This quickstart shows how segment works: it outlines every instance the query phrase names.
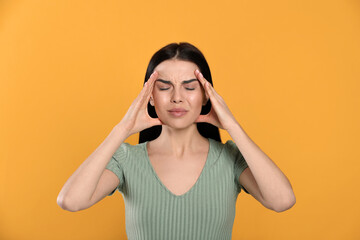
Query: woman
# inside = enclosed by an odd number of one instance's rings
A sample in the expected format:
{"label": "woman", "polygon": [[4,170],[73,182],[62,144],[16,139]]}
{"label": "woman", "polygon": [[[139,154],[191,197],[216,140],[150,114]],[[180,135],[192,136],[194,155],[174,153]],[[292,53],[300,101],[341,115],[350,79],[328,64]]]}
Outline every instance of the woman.
{"label": "woman", "polygon": [[[214,90],[208,65],[202,53],[194,46],[188,43],[172,43],[157,51],[151,59],[146,73],[144,87],[123,118],[114,128],[104,141],[75,172],[65,184],[58,197],[58,205],[69,211],[79,211],[90,207],[108,195],[112,195],[117,188],[125,199],[126,229],[128,239],[217,239],[230,239],[234,220],[236,199],[242,188],[267,208],[279,212],[290,208],[295,202],[295,197],[288,179],[274,163],[257,146],[245,133],[219,94]],[[139,145],[132,145],[123,142],[126,138],[140,131]],[[218,128],[228,131],[234,141],[230,140],[222,144]]]}

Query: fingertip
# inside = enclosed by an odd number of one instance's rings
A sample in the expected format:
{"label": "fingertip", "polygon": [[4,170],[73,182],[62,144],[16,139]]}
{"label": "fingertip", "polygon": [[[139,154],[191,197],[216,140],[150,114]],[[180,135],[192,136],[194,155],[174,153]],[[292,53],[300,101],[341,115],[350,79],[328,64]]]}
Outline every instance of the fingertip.
{"label": "fingertip", "polygon": [[195,74],[199,76],[201,78],[203,78],[203,76],[201,72],[197,69],[195,70]]}
{"label": "fingertip", "polygon": [[150,78],[153,80],[155,80],[157,78],[157,74],[159,74],[155,71],[151,74]]}

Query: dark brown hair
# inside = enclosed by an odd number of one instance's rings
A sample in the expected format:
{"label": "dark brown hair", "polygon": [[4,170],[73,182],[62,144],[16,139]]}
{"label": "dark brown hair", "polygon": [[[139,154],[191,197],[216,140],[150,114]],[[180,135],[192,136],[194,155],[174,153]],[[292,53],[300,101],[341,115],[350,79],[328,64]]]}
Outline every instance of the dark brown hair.
{"label": "dark brown hair", "polygon": [[[182,42],[178,43],[172,43],[165,46],[156,52],[152,57],[148,65],[145,77],[144,84],[148,79],[158,64],[166,60],[173,59],[177,59],[192,62],[197,65],[200,71],[203,75],[205,79],[213,85],[209,66],[204,56],[200,50],[191,44],[186,42]],[[197,124],[197,128],[199,132],[203,137],[207,138],[211,138],[217,141],[221,142],[219,130],[217,127],[208,123],[202,122]],[[140,132],[139,137],[139,143],[153,140],[157,138],[160,134],[162,129],[162,125],[157,125],[144,130]],[[157,118],[157,115],[155,111],[155,108],[148,103],[147,109],[150,117]],[[211,108],[211,103],[209,99],[205,106],[202,107],[201,114],[205,114],[209,113]]]}

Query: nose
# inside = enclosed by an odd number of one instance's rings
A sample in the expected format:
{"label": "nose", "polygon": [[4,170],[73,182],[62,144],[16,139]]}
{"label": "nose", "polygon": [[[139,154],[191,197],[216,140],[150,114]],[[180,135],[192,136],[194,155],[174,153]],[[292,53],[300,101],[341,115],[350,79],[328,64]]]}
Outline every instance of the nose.
{"label": "nose", "polygon": [[174,103],[179,103],[183,101],[182,98],[181,93],[179,89],[174,88],[171,98],[171,102]]}

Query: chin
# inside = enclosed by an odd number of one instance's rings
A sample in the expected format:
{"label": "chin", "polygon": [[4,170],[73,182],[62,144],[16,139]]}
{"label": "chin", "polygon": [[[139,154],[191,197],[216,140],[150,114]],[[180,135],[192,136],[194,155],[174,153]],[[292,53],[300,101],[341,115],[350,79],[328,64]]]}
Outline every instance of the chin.
{"label": "chin", "polygon": [[159,117],[160,120],[168,127],[175,129],[185,129],[192,126],[193,124],[197,124],[195,122],[195,119],[181,118],[170,118],[166,117],[166,118]]}
{"label": "chin", "polygon": [[180,120],[170,120],[163,122],[165,126],[175,129],[185,129],[193,125],[195,123],[193,122],[189,122],[185,121],[178,119]]}

